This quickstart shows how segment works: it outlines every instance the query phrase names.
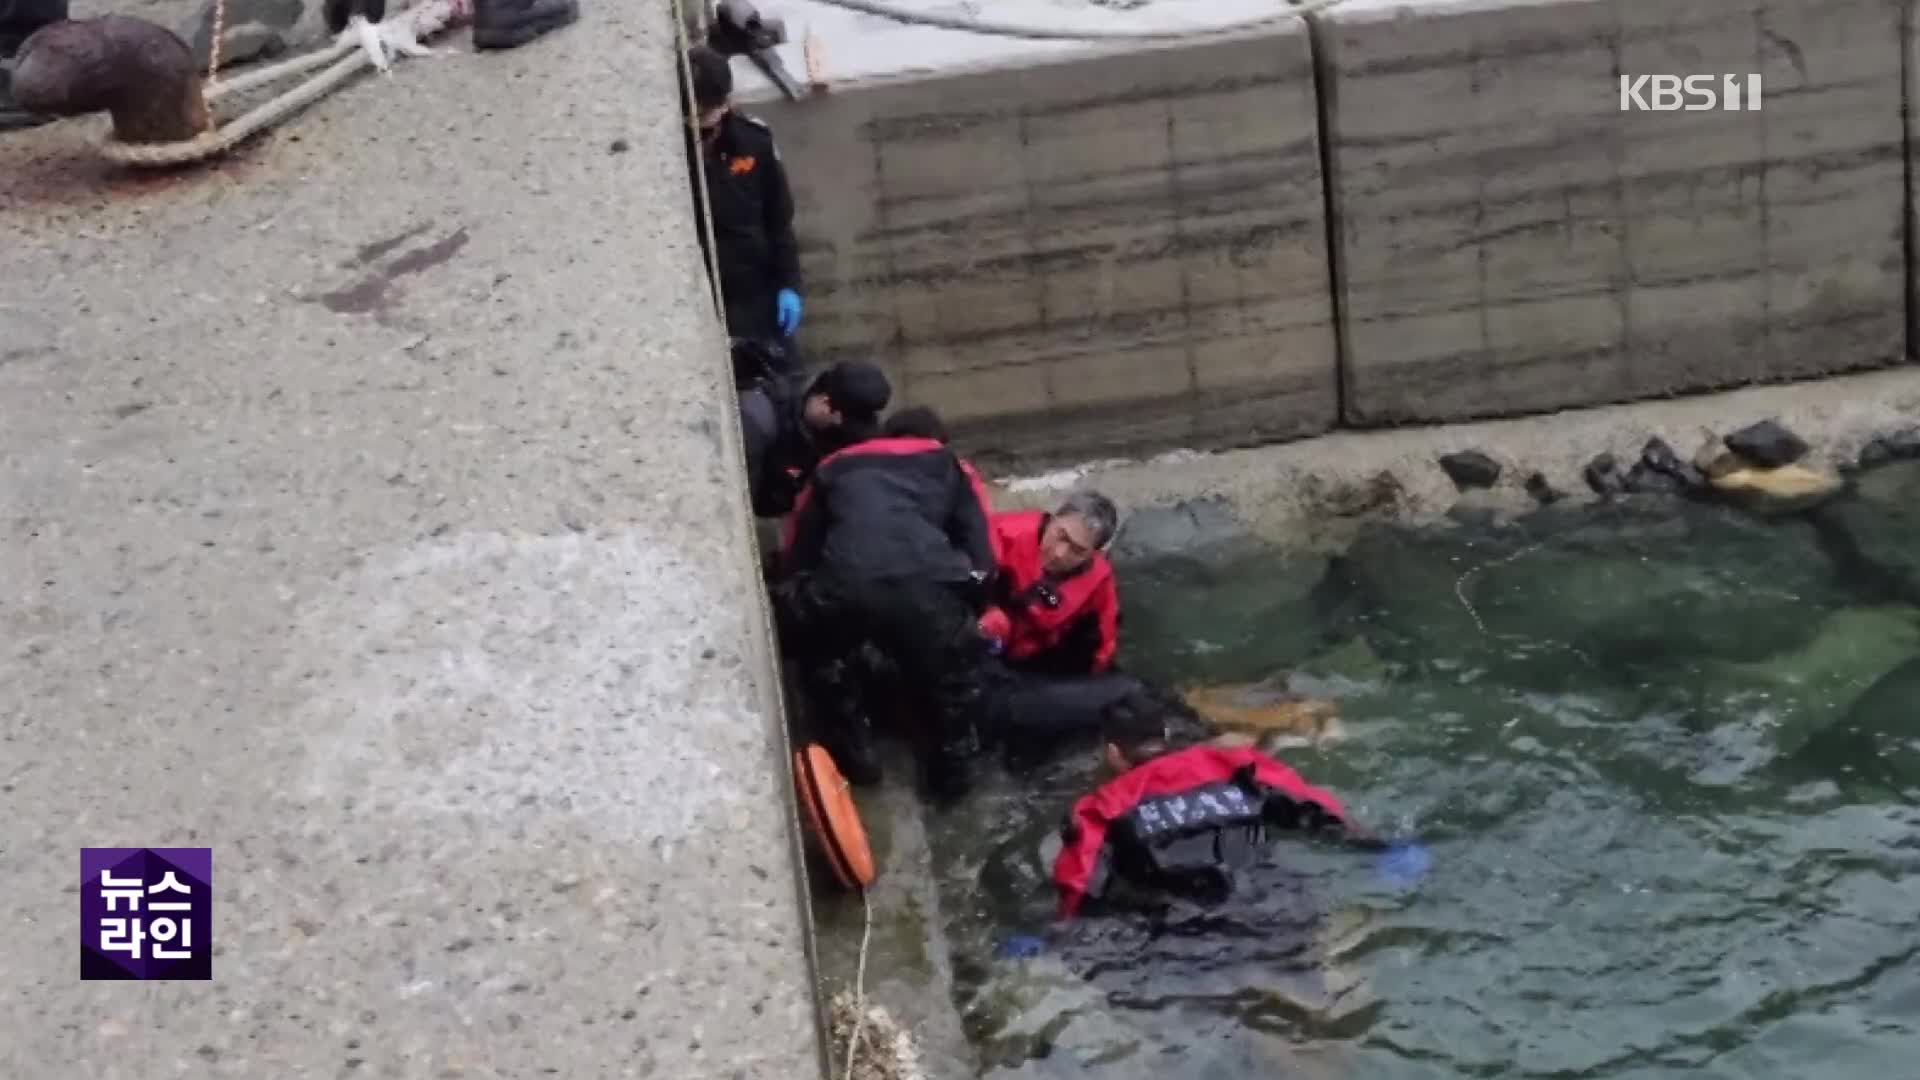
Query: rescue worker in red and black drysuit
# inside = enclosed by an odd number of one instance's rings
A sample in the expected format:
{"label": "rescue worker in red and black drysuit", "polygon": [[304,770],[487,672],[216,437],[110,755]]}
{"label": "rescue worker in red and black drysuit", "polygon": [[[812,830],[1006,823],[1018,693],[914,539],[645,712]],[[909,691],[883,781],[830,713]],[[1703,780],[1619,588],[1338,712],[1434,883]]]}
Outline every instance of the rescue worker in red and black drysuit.
{"label": "rescue worker in red and black drysuit", "polygon": [[920,727],[928,783],[939,796],[956,796],[968,786],[966,760],[978,749],[984,693],[982,670],[987,651],[976,625],[995,566],[990,530],[975,479],[946,445],[929,437],[879,437],[847,447],[822,460],[796,504],[774,596],[783,649],[797,665],[814,715],[814,731],[851,781],[862,784],[878,779],[879,767],[851,660],[869,642],[932,700]]}
{"label": "rescue worker in red and black drysuit", "polygon": [[998,570],[993,605],[983,614],[978,627],[996,655],[990,725],[1011,767],[1043,760],[1068,739],[1098,730],[1105,709],[1143,686],[1138,680],[1114,669],[1120,611],[1114,571],[1104,552],[1117,530],[1118,514],[1113,502],[1097,492],[1075,493],[1053,512],[1019,511],[992,515]]}
{"label": "rescue worker in red and black drysuit", "polygon": [[1118,775],[1073,805],[1052,870],[1062,918],[1075,917],[1087,901],[1105,897],[1112,882],[1122,879],[1133,889],[1220,900],[1230,893],[1235,869],[1255,860],[1265,846],[1269,828],[1338,835],[1350,846],[1383,851],[1390,845],[1354,822],[1336,795],[1307,783],[1293,769],[1252,747],[1188,742],[1165,706],[1143,692],[1110,708],[1105,763]]}
{"label": "rescue worker in red and black drysuit", "polygon": [[1110,669],[1118,646],[1119,603],[1113,568],[1103,552],[1117,530],[1118,516],[1113,502],[1097,492],[1076,493],[1054,512],[1017,511],[994,514],[992,522],[999,571],[994,604],[980,619],[981,634],[1000,643],[1006,662],[1017,671],[1040,675],[1072,676],[1098,674]]}

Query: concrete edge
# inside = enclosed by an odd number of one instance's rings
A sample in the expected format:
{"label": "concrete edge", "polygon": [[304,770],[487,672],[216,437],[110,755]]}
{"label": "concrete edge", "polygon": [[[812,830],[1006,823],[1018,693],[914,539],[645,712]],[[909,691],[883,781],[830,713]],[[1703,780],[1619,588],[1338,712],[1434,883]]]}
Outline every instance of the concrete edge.
{"label": "concrete edge", "polygon": [[[1044,54],[1010,54],[987,60],[969,61],[945,66],[905,68],[887,73],[826,82],[824,89],[813,90],[812,96],[831,96],[836,93],[886,89],[895,86],[1060,65],[1187,48],[1197,44],[1219,44],[1301,33],[1314,15],[1279,15],[1250,26],[1199,31],[1180,37],[1110,40],[1090,39]],[[743,106],[785,100],[780,93],[749,61],[739,60],[735,69],[736,85],[735,101]],[[791,72],[804,73],[805,58],[800,46],[789,42],[776,50]],[[753,73],[749,79],[740,79],[745,70]]]}
{"label": "concrete edge", "polygon": [[[793,881],[809,983],[805,990],[813,1006],[818,1076],[830,1080],[832,1070],[831,1029],[828,1006],[819,991],[821,960],[812,903],[807,848],[792,771],[794,752],[786,704],[784,667],[779,652],[771,604],[764,582],[757,531],[746,474],[738,389],[729,375],[718,380],[725,388],[721,444],[729,472],[738,478],[733,487],[736,518],[745,540],[736,559],[739,572],[755,586],[749,590],[755,601],[760,633],[752,635],[749,658],[762,675],[757,694],[767,722],[767,734],[775,777],[785,777],[782,787],[788,843],[794,869]],[[732,367],[719,297],[723,295],[712,265],[703,260],[699,267],[716,300],[704,317],[716,343],[713,362],[730,374]],[[661,17],[673,26],[667,40],[673,43],[672,69],[682,81],[681,92],[690,93],[685,55],[689,44],[689,25],[679,0],[663,8]],[[711,223],[702,200],[700,218],[691,222],[699,234],[710,235]],[[689,174],[686,179],[690,189],[695,179]]]}

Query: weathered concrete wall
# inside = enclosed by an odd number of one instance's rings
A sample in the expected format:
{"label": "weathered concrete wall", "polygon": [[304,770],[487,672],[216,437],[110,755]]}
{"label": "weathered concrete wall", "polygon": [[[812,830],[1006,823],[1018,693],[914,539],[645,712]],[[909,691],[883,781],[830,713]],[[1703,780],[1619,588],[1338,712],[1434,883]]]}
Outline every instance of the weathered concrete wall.
{"label": "weathered concrete wall", "polygon": [[935,404],[988,456],[1092,456],[1146,446],[1221,445],[1313,434],[1333,426],[1336,394],[1315,102],[1307,34],[1297,27],[1259,36],[1171,48],[1095,53],[1013,70],[978,71],[836,92],[795,106],[756,102],[752,108],[775,126],[794,182],[810,309],[803,342],[815,361],[853,355],[878,359],[898,379],[902,400]]}
{"label": "weathered concrete wall", "polygon": [[[1901,6],[1882,0],[1647,0],[1426,4],[1417,11],[1361,0],[1330,11],[1318,45],[1331,74],[1331,178],[1339,240],[1345,341],[1346,421],[1359,425],[1511,414],[1889,365],[1905,351]],[[1621,112],[1619,74],[1762,73],[1766,93],[1761,111]]]}
{"label": "weathered concrete wall", "polygon": [[[1312,434],[1336,423],[1359,426],[1518,414],[1889,366],[1909,355],[1903,49],[1913,20],[1903,0],[1351,0],[1316,18],[1314,36],[1270,26],[1263,37],[1062,55],[1059,44],[1007,40],[994,60],[969,36],[885,25],[912,48],[910,61],[867,46],[882,30],[832,23],[825,52],[891,78],[842,85],[801,105],[755,101],[777,128],[796,175],[811,302],[805,341],[815,359],[876,355],[899,376],[905,400],[942,407],[976,453],[1035,464],[1184,445],[1204,447]],[[1621,112],[1619,74],[1762,74],[1761,111]],[[1000,70],[894,72],[941,65],[927,37],[968,40],[965,64],[998,63]],[[1323,203],[1334,207],[1333,271],[1326,269]],[[1344,335],[1337,351],[1325,320],[1337,307]],[[787,13],[806,23],[815,6],[796,0]],[[1317,138],[1330,147],[1325,177],[1316,162]],[[1309,77],[1308,51],[1322,64],[1318,91]]]}

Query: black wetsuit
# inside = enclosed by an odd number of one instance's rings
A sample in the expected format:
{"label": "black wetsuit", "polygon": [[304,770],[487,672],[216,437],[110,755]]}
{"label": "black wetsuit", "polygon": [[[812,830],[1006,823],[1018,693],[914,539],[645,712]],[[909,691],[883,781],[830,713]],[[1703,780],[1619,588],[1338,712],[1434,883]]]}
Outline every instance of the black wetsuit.
{"label": "black wetsuit", "polygon": [[[800,290],[801,278],[797,241],[793,229],[794,206],[789,184],[771,132],[763,122],[731,109],[721,119],[716,136],[702,145],[707,198],[710,207],[729,335],[779,345],[785,354],[775,375],[798,369],[799,357],[793,342],[778,326],[776,298],[781,289]],[[688,135],[689,169],[693,168],[694,138]],[[707,253],[707,231],[698,230],[704,257]]]}

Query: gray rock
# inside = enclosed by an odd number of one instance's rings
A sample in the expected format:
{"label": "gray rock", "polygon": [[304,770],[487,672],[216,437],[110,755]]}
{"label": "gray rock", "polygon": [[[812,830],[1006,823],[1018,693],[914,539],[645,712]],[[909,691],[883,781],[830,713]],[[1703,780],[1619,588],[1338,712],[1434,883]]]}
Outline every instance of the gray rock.
{"label": "gray rock", "polygon": [[1542,473],[1535,472],[1526,479],[1524,486],[1526,493],[1542,505],[1552,505],[1566,496],[1554,488]]}
{"label": "gray rock", "polygon": [[[1682,461],[1665,439],[1656,437],[1647,439],[1647,444],[1640,454],[1640,462],[1628,476],[1627,486],[1633,490],[1649,490],[1663,494],[1700,494],[1707,489],[1707,476],[1689,461]],[[1634,475],[1643,471],[1652,477],[1645,477],[1642,486],[1634,485]]]}
{"label": "gray rock", "polygon": [[1589,462],[1584,471],[1584,477],[1590,488],[1598,495],[1609,497],[1626,493],[1628,489],[1626,475],[1621,471],[1617,459],[1610,453],[1602,453]]}
{"label": "gray rock", "polygon": [[1860,469],[1871,469],[1897,461],[1920,460],[1920,426],[1907,428],[1876,437],[1863,448],[1859,456],[1858,465]]}
{"label": "gray rock", "polygon": [[1476,450],[1471,450],[1446,454],[1439,459],[1439,464],[1460,491],[1492,487],[1497,481],[1501,472],[1501,466],[1486,454]]}
{"label": "gray rock", "polygon": [[1228,501],[1218,496],[1202,496],[1183,501],[1170,507],[1148,507],[1127,515],[1109,550],[1109,557],[1118,562],[1200,552],[1243,541],[1250,535],[1246,527],[1235,515]]}
{"label": "gray rock", "polygon": [[1687,486],[1681,479],[1652,467],[1643,461],[1634,464],[1624,477],[1623,484],[1626,491],[1633,494],[1664,495],[1685,495],[1688,491]]}
{"label": "gray rock", "polygon": [[1735,454],[1748,463],[1764,468],[1777,468],[1797,461],[1809,451],[1808,444],[1775,420],[1767,419],[1727,436],[1726,445]]}
{"label": "gray rock", "polygon": [[[221,56],[221,68],[273,56],[285,51],[289,34],[298,23],[303,12],[303,0],[227,0]],[[209,61],[215,6],[213,0],[209,0],[198,13],[181,24],[176,31],[192,50],[196,63],[203,68]]]}
{"label": "gray rock", "polygon": [[1300,497],[1324,515],[1339,518],[1356,518],[1391,509],[1400,503],[1405,494],[1404,487],[1391,471],[1383,470],[1364,481],[1326,480],[1317,475],[1311,475],[1301,484]]}

